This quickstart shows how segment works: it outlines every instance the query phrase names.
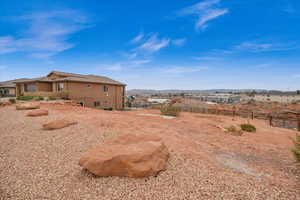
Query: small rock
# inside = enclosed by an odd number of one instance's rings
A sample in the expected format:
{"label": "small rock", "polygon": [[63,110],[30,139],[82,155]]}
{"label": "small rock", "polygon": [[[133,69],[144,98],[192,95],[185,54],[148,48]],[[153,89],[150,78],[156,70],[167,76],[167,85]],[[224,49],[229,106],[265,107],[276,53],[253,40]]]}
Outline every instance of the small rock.
{"label": "small rock", "polygon": [[48,110],[42,109],[36,109],[38,110],[29,111],[31,112],[27,113],[27,116],[34,117],[40,116],[44,116],[48,115]]}
{"label": "small rock", "polygon": [[55,120],[50,122],[43,125],[43,129],[46,130],[50,130],[61,129],[72,125],[77,124],[77,122],[73,120],[67,119],[58,119],[60,120]]}
{"label": "small rock", "polygon": [[17,110],[26,110],[35,109],[39,109],[40,107],[40,103],[38,102],[27,102],[25,103],[17,104],[16,107]]}

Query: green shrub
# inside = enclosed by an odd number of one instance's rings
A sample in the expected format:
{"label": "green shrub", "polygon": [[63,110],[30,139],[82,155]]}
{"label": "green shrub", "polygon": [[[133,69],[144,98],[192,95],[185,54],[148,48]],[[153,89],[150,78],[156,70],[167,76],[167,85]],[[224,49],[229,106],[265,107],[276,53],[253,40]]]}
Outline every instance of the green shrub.
{"label": "green shrub", "polygon": [[171,105],[163,105],[165,106],[161,106],[160,110],[162,115],[173,116],[179,116],[181,110],[180,107],[176,107]]}
{"label": "green shrub", "polygon": [[232,125],[232,126],[225,128],[225,132],[235,136],[242,136],[243,135],[243,131],[240,129],[239,129],[236,127]]}
{"label": "green shrub", "polygon": [[16,98],[18,99],[17,100],[25,101],[34,100],[41,101],[39,100],[44,100],[44,97],[40,96],[20,96]]}
{"label": "green shrub", "polygon": [[16,100],[12,98],[8,100],[10,101],[8,102],[12,102],[10,103],[14,104],[16,103]]}
{"label": "green shrub", "polygon": [[297,134],[296,136],[296,140],[295,138],[294,143],[295,147],[292,151],[297,162],[300,163],[300,135]]}
{"label": "green shrub", "polygon": [[38,101],[44,100],[44,97],[40,96],[37,96],[33,98]]}
{"label": "green shrub", "polygon": [[57,98],[52,96],[51,96],[47,99],[51,101],[52,100],[57,100]]}
{"label": "green shrub", "polygon": [[20,96],[16,98],[18,99],[16,100],[27,101],[34,99],[34,96]]}
{"label": "green shrub", "polygon": [[256,127],[254,125],[250,124],[241,124],[240,126],[243,131],[250,132],[256,132]]}

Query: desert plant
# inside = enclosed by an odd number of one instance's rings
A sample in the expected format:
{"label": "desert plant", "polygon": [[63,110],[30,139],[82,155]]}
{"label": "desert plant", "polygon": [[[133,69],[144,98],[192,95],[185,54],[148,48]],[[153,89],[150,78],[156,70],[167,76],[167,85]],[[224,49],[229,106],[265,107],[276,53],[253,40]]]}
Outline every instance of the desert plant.
{"label": "desert plant", "polygon": [[10,101],[8,102],[12,102],[10,103],[14,104],[16,103],[16,100],[12,98],[8,100]]}
{"label": "desert plant", "polygon": [[16,100],[27,101],[34,99],[34,96],[20,96],[16,98],[18,99]]}
{"label": "desert plant", "polygon": [[243,131],[240,129],[239,129],[236,127],[232,125],[232,126],[225,128],[225,132],[235,136],[242,136],[243,135]]}
{"label": "desert plant", "polygon": [[52,100],[56,100],[58,98],[51,96],[47,99],[51,101]]}
{"label": "desert plant", "polygon": [[256,132],[256,127],[253,125],[248,123],[246,124],[241,124],[240,126],[243,131],[250,132]]}
{"label": "desert plant", "polygon": [[33,98],[38,101],[44,100],[44,97],[40,96],[37,96]]}
{"label": "desert plant", "polygon": [[163,105],[165,106],[161,106],[160,110],[162,115],[173,116],[179,116],[181,110],[180,107],[178,107],[170,105]]}
{"label": "desert plant", "polygon": [[292,148],[292,151],[297,162],[300,163],[300,135],[298,134],[297,133],[295,140],[293,140],[295,146],[293,150]]}

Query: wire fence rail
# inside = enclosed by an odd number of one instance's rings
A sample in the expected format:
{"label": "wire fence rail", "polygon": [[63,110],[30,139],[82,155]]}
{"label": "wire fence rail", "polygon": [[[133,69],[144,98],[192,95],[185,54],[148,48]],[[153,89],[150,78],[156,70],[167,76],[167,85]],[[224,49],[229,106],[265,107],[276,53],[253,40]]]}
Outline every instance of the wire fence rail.
{"label": "wire fence rail", "polygon": [[[198,113],[209,114],[222,115],[235,117],[236,116],[251,119],[255,119],[264,120],[268,121],[269,125],[274,127],[278,127],[292,129],[300,131],[300,113],[290,112],[276,112],[272,113],[268,112],[264,112],[255,110],[249,110],[237,109],[239,110],[231,109],[207,108],[207,107],[188,106],[184,105],[185,106],[175,105],[181,108],[181,111],[186,112]],[[158,109],[161,107],[158,105],[154,106],[149,107],[154,109]]]}

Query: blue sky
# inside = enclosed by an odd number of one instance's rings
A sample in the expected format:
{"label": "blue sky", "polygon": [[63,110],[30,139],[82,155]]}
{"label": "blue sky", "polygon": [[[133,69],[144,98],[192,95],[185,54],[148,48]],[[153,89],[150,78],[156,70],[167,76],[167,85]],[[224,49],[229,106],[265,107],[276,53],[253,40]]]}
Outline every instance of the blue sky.
{"label": "blue sky", "polygon": [[133,0],[129,1],[79,0],[1,0],[0,13],[0,81],[17,78],[42,76],[53,70],[87,74],[95,74],[108,76],[127,84],[129,89],[214,89],[218,88],[239,89],[255,88],[266,89],[295,90],[300,88],[300,0],[253,0],[249,1],[233,0],[153,0],[149,1]]}

